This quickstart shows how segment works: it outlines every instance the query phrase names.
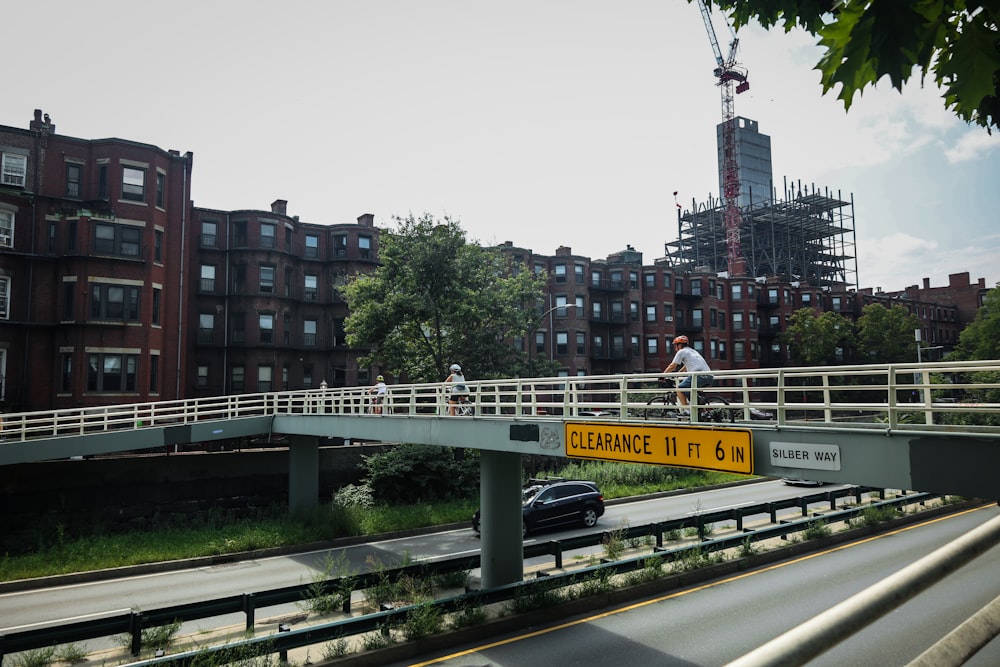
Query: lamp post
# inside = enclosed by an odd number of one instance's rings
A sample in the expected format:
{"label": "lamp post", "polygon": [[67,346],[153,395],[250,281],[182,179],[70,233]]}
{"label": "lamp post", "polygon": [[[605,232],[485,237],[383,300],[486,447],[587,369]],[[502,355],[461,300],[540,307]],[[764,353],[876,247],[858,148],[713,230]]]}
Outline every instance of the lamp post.
{"label": "lamp post", "polygon": [[[574,304],[565,304],[553,306],[541,314],[528,331],[529,338],[533,338],[534,333],[547,316],[549,317],[549,341],[547,346],[549,354],[549,361],[554,360],[555,353],[553,333],[554,321],[552,316],[556,311],[561,310],[578,307]],[[528,343],[533,349],[534,341],[532,340]],[[529,362],[532,356],[529,353]]]}

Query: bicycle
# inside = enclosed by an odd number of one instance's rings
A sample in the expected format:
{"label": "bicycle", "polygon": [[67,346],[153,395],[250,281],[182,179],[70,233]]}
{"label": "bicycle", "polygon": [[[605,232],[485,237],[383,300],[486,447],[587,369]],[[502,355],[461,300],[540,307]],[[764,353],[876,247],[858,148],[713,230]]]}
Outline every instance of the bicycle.
{"label": "bicycle", "polygon": [[[659,387],[668,391],[664,393],[653,397],[647,401],[643,416],[647,420],[676,419],[682,417],[681,409],[688,409],[678,405],[675,389],[675,381],[671,378],[662,378],[659,382]],[[719,394],[701,392],[698,396],[700,401],[698,416],[698,421],[720,423],[734,423],[736,416],[736,410],[728,408],[730,402]]]}
{"label": "bicycle", "polygon": [[450,407],[454,407],[455,411],[455,416],[474,416],[474,408],[471,402],[468,394],[453,394],[452,399],[456,402],[452,404],[449,400]]}

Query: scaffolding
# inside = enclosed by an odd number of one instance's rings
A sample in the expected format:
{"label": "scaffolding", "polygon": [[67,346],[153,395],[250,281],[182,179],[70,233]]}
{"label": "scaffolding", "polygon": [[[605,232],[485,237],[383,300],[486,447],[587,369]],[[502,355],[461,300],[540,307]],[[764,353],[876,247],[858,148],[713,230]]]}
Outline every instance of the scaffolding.
{"label": "scaffolding", "polygon": [[[784,199],[772,198],[754,202],[754,192],[750,192],[751,204],[741,208],[740,246],[748,275],[758,278],[778,277],[787,281],[797,281],[813,285],[846,289],[857,287],[857,259],[855,255],[854,205],[852,194],[847,201],[827,190],[792,185],[790,190],[786,180]],[[721,200],[710,197],[707,203],[693,203],[694,210],[678,211],[678,240],[664,244],[668,263],[677,270],[708,270],[721,274],[726,272],[728,264],[725,207]]]}

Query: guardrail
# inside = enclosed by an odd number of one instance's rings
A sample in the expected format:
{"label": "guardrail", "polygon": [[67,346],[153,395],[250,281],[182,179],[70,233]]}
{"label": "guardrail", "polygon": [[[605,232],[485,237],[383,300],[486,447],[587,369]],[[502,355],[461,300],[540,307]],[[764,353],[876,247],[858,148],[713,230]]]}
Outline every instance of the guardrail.
{"label": "guardrail", "polygon": [[[983,361],[715,371],[712,387],[698,388],[696,382],[691,398],[692,407],[704,406],[711,395],[726,398],[736,420],[752,422],[754,409],[770,413],[776,425],[832,425],[900,431],[941,430],[995,436],[1000,409],[1000,360]],[[0,439],[17,440],[78,435],[121,429],[136,429],[284,414],[341,415],[367,415],[372,397],[367,386],[276,392],[24,413],[4,414]],[[581,419],[602,418],[623,421],[643,418],[650,399],[670,391],[656,386],[661,374],[509,379],[469,382],[475,418],[547,417]],[[389,385],[381,414],[371,414],[372,419],[390,416],[435,417],[447,415],[447,388],[440,383]]]}
{"label": "guardrail", "polygon": [[[395,582],[405,577],[422,578],[480,567],[479,554],[442,560],[426,561],[398,568],[349,575],[345,577],[152,610],[117,610],[96,618],[71,622],[55,621],[46,624],[0,629],[0,659],[9,654],[118,634],[131,635],[130,653],[136,657],[142,652],[142,630],[179,621],[185,622],[235,613],[245,613],[247,631],[254,630],[256,609],[277,605],[302,602],[311,596],[339,593],[344,597],[342,612],[351,613],[351,592],[362,591],[384,582]],[[936,496],[924,493],[912,493],[886,500],[886,490],[867,487],[846,487],[793,498],[716,511],[616,530],[624,540],[653,537],[655,541],[655,556],[669,563],[696,549],[711,552],[742,546],[745,542],[781,537],[807,529],[816,522],[830,523],[861,515],[867,507],[895,507],[924,502]],[[403,623],[414,607],[405,607],[346,619],[265,638],[274,642],[274,652],[380,629],[388,623]],[[561,570],[565,553],[604,544],[610,530],[524,546],[524,558],[552,556],[554,568]],[[446,613],[460,609],[463,605],[501,602],[529,592],[534,582],[525,581],[493,589],[475,591],[433,602]],[[665,550],[663,534],[689,528],[698,530],[699,543]],[[650,555],[584,568],[585,572],[603,569],[618,574],[642,568]],[[176,654],[165,660],[181,667],[206,654],[234,648],[234,643],[185,654]],[[707,526],[726,521],[736,521],[737,535],[706,539]],[[744,532],[744,519],[767,514],[773,525]],[[777,511],[800,507],[802,519],[778,522]],[[809,505],[829,502],[829,513],[810,516]],[[837,499],[853,497],[858,506],[837,509]],[[861,507],[864,494],[876,494],[881,501]],[[547,576],[551,583],[566,580],[580,573]],[[259,644],[261,639],[238,642],[240,646]],[[154,659],[148,664],[162,664]]]}

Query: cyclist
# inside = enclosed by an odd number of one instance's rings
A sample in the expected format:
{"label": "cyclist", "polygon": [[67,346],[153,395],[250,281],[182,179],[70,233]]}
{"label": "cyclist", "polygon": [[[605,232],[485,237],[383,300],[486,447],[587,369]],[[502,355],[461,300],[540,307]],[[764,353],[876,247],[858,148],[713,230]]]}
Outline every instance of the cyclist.
{"label": "cyclist", "polygon": [[469,391],[460,364],[453,363],[449,368],[450,374],[445,382],[449,386],[448,390],[450,395],[448,399],[449,409],[449,415],[454,417],[457,413],[457,406],[468,399]]}
{"label": "cyclist", "polygon": [[387,387],[383,375],[378,375],[374,386],[370,388],[368,394],[375,394],[372,403],[372,414],[382,414],[382,407],[387,391]]}
{"label": "cyclist", "polygon": [[[711,386],[714,379],[710,373],[711,369],[701,354],[689,346],[689,338],[684,335],[679,335],[673,339],[673,344],[676,351],[673,361],[664,369],[664,373],[671,373],[682,368],[686,371],[697,374],[697,385],[699,389]],[[681,415],[689,416],[691,410],[687,409],[690,391],[681,391],[691,387],[693,376],[688,375],[677,386],[677,398],[682,407],[680,411]]]}

